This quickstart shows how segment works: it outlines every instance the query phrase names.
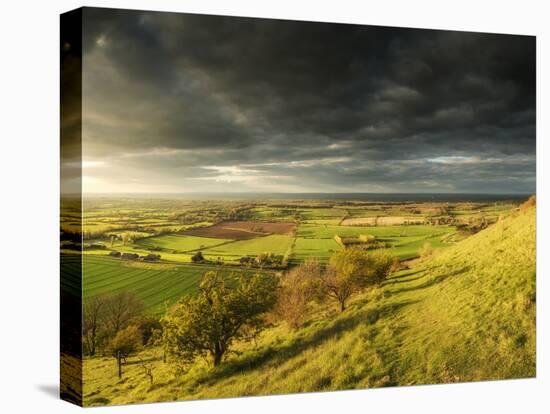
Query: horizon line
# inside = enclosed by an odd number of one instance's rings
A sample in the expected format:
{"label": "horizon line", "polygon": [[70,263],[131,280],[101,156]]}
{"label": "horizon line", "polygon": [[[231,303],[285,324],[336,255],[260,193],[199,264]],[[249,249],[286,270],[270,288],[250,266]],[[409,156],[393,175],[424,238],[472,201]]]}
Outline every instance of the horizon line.
{"label": "horizon line", "polygon": [[271,191],[261,192],[250,191],[240,192],[232,192],[194,191],[192,192],[82,192],[80,193],[76,192],[60,193],[60,195],[79,195],[83,196],[92,195],[92,196],[99,195],[194,195],[198,194],[205,195],[259,195],[280,194],[299,195],[303,194],[318,195],[326,194],[329,195],[366,195],[370,194],[375,195],[425,195],[430,195],[434,194],[441,195],[531,195],[536,194],[536,191],[512,192],[328,192],[330,191],[320,192],[309,191],[301,192],[275,192]]}

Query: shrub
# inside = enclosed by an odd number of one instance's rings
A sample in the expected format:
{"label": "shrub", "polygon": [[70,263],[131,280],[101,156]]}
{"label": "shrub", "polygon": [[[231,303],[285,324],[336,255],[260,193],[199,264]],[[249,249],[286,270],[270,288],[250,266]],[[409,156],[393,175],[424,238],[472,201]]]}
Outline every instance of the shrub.
{"label": "shrub", "polygon": [[531,195],[528,200],[521,204],[519,208],[520,208],[521,211],[528,210],[528,209],[536,207],[536,195]]}
{"label": "shrub", "polygon": [[315,297],[316,292],[315,287],[315,283],[319,278],[321,271],[320,264],[316,261],[308,261],[294,268],[283,276],[281,280],[281,285],[277,297],[277,303],[275,307],[275,314],[281,319],[287,322],[292,329],[297,329],[303,322],[308,312],[308,305]]}
{"label": "shrub", "polygon": [[197,251],[191,258],[192,262],[197,263],[204,262],[205,260],[204,255],[203,257],[202,251]]}
{"label": "shrub", "polygon": [[239,263],[245,265],[249,265],[253,264],[255,259],[253,257],[249,256],[244,256],[239,259]]}
{"label": "shrub", "polygon": [[318,298],[329,298],[338,301],[342,313],[346,308],[347,302],[351,296],[371,286],[379,285],[385,278],[390,271],[392,260],[389,255],[378,252],[371,253],[366,250],[355,247],[342,250],[332,256],[326,271],[319,274],[317,286]]}
{"label": "shrub", "polygon": [[153,336],[153,333],[161,328],[160,320],[156,317],[151,315],[145,315],[135,319],[132,324],[137,326],[140,331],[142,339],[141,343],[145,346],[148,344]]}
{"label": "shrub", "polygon": [[405,268],[397,257],[393,257],[392,262],[390,269],[390,273],[393,273],[403,269],[404,268]]}
{"label": "shrub", "polygon": [[111,341],[109,345],[109,349],[112,355],[116,357],[119,354],[125,357],[137,351],[141,347],[142,343],[142,334],[138,326],[134,325],[130,325],[125,328],[119,331],[114,337]]}
{"label": "shrub", "polygon": [[426,242],[418,252],[418,253],[421,258],[425,258],[431,256],[433,253],[433,249],[431,243],[427,242]]}
{"label": "shrub", "polygon": [[[370,256],[373,275],[371,279],[373,284],[380,285],[392,271],[395,266],[395,262],[396,258],[385,252],[381,251],[371,252]],[[397,265],[399,262],[397,259]]]}

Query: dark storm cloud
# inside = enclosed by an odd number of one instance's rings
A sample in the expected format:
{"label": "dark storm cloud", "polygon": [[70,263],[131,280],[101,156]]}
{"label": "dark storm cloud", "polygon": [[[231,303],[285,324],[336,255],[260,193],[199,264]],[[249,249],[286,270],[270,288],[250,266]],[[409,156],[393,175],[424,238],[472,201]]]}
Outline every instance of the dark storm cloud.
{"label": "dark storm cloud", "polygon": [[99,184],[111,180],[112,187],[130,185],[130,173],[120,175],[123,166],[141,181],[143,188],[155,188],[151,176],[175,190],[217,190],[235,182],[231,190],[370,191],[535,191],[535,41],[532,37],[257,19],[98,9],[84,10],[84,117],[85,155],[106,165],[91,171]]}

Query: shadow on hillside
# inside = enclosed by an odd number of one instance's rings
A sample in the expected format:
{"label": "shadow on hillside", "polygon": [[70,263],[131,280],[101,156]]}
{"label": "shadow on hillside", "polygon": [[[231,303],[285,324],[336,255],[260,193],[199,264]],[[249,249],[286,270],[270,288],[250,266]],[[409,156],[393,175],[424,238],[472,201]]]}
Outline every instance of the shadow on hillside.
{"label": "shadow on hillside", "polygon": [[[407,279],[402,278],[404,277],[394,278],[391,280],[388,279],[382,283],[382,286],[388,286],[410,282],[418,280],[424,277],[425,277],[425,275],[421,275],[419,276]],[[420,273],[418,272],[414,272],[413,274]]]}
{"label": "shadow on hillside", "polygon": [[125,365],[137,365],[145,363],[162,361],[164,359],[161,357],[150,357],[150,358],[126,360]]}
{"label": "shadow on hillside", "polygon": [[[458,275],[464,273],[470,269],[469,265],[458,270],[448,273],[432,277],[426,276],[427,280],[425,282],[415,286],[398,289],[390,292],[391,295],[395,295],[401,293],[415,291],[424,289],[440,283],[449,278],[450,277]],[[412,281],[417,279],[411,279]]]}
{"label": "shadow on hillside", "polygon": [[398,279],[402,279],[406,277],[407,277],[420,273],[424,271],[422,268],[421,270],[411,271],[406,273],[394,275],[391,276],[386,278],[386,281],[390,281]]}
{"label": "shadow on hillside", "polygon": [[331,339],[336,338],[342,334],[353,329],[363,323],[372,324],[381,319],[393,314],[398,310],[404,307],[417,302],[418,301],[405,301],[398,303],[391,304],[372,309],[359,311],[339,319],[325,327],[321,328],[311,335],[296,338],[292,342],[281,345],[273,345],[255,352],[250,355],[238,360],[230,361],[218,368],[200,381],[198,381],[204,384],[212,384],[218,380],[248,371],[253,370],[265,364],[272,363],[279,365],[296,356],[306,350],[318,346]]}

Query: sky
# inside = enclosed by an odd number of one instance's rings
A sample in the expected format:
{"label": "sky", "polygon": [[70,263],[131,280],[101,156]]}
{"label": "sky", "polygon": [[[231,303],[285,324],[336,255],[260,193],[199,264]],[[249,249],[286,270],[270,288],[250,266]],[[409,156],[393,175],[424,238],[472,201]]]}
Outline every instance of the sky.
{"label": "sky", "polygon": [[86,8],[83,15],[82,74],[82,151],[83,187],[85,193],[292,192],[525,193],[535,192],[535,37],[524,36],[410,29],[370,26]]}

